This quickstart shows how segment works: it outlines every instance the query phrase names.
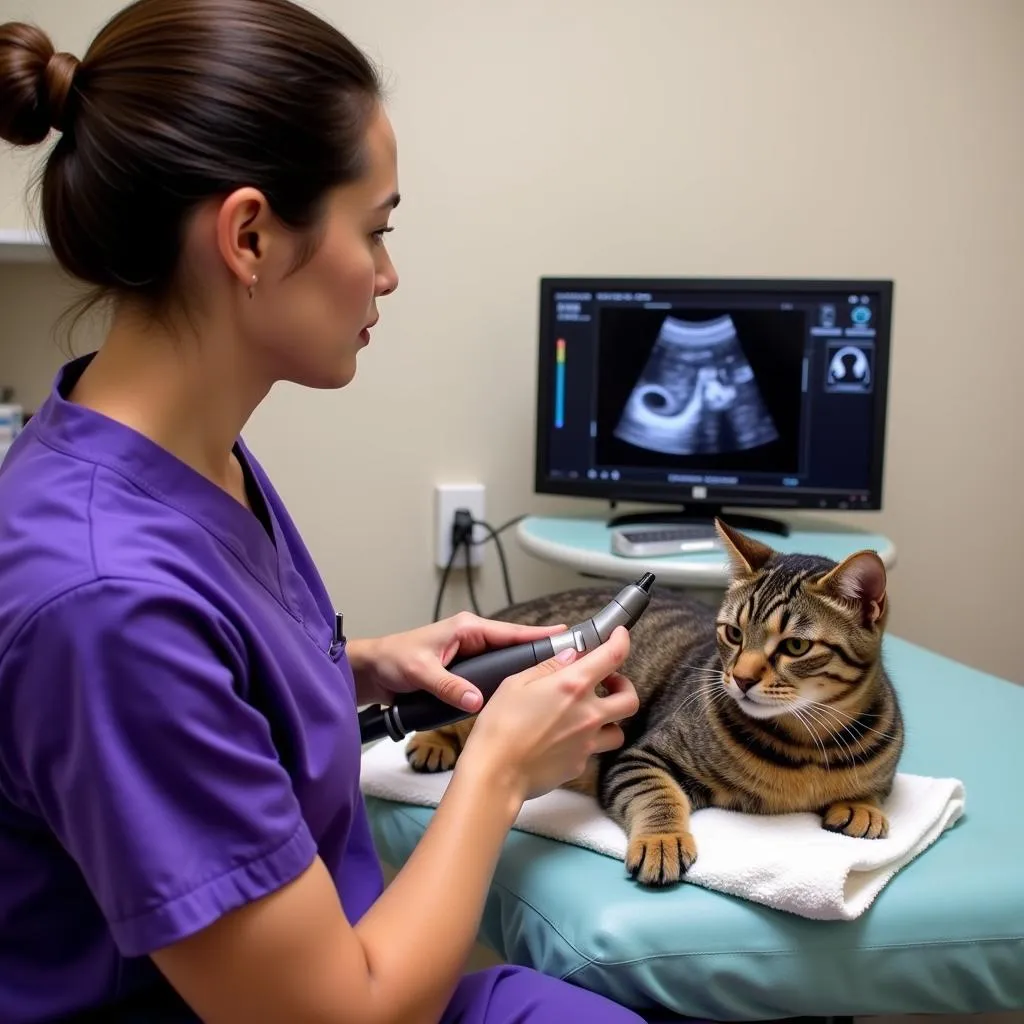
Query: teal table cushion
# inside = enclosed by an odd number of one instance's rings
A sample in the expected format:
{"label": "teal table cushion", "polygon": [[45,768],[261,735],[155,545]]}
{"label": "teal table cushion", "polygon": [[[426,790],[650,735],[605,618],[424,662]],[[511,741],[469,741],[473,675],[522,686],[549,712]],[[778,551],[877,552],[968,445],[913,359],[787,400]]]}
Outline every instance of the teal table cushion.
{"label": "teal table cushion", "polygon": [[[896,875],[866,912],[853,922],[811,921],[692,885],[647,892],[626,877],[622,863],[591,851],[513,830],[499,862],[482,923],[481,940],[510,962],[530,965],[638,1008],[660,1007],[685,1015],[726,1020],[772,1019],[794,1015],[852,1015],[990,1012],[1024,1007],[1024,689],[892,637],[886,640],[886,663],[902,698],[909,732],[901,770],[924,775],[959,777],[966,787],[966,813],[950,831]],[[373,831],[382,859],[396,867],[404,863],[430,821],[432,809],[368,798]]]}

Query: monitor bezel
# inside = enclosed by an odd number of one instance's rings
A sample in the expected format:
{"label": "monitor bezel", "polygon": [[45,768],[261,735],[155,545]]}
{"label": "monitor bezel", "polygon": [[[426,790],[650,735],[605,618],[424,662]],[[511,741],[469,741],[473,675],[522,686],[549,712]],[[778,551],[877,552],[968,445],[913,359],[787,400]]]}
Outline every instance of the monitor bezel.
{"label": "monitor bezel", "polygon": [[805,292],[872,292],[878,296],[875,344],[875,382],[869,499],[848,510],[877,512],[883,509],[888,415],[894,280],[883,278],[707,277],[577,276],[542,276],[539,280],[539,324],[536,374],[534,468],[534,490],[537,494],[595,499],[611,502],[636,502],[679,507],[720,507],[772,509],[847,509],[848,503],[838,496],[830,499],[811,489],[795,488],[784,497],[768,497],[743,488],[709,488],[705,497],[693,497],[691,486],[637,484],[630,481],[605,479],[550,480],[545,474],[548,434],[553,418],[553,361],[548,357],[555,338],[551,297],[554,291],[677,290],[768,293]]}

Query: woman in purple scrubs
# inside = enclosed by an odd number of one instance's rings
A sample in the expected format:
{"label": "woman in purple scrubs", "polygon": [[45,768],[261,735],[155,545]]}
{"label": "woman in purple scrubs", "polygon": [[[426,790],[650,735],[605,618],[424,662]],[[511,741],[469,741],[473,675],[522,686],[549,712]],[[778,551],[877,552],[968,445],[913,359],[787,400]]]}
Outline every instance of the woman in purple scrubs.
{"label": "woman in purple scrubs", "polygon": [[50,1021],[351,1022],[626,1022],[640,1019],[594,994],[525,969],[503,968],[462,976],[497,856],[523,801],[572,777],[588,753],[622,743],[618,722],[636,712],[636,693],[618,671],[629,650],[625,630],[588,655],[512,677],[483,712],[433,822],[407,865],[385,892],[359,788],[357,705],[420,687],[479,708],[479,695],[443,668],[452,656],[547,634],[463,614],[407,633],[364,640],[334,636],[335,610],[291,517],[240,432],[276,380],[322,389],[347,385],[396,274],[382,240],[398,198],[395,146],[374,69],[343,35],[288,0],[142,0],[112,18],[80,62],[23,23],[0,25],[0,137],[28,147],[59,133],[44,169],[41,214],[58,263],[110,303],[109,331],[98,351],[66,364],[0,471],[0,1020],[8,1024]]}

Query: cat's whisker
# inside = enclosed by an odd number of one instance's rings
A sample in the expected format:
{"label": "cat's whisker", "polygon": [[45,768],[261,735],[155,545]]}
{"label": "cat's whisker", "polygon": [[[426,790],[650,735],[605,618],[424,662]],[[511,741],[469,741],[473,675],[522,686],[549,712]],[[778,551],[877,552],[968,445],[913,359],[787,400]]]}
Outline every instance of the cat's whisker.
{"label": "cat's whisker", "polygon": [[723,679],[723,674],[719,669],[718,671],[694,672],[692,677],[696,680],[705,683],[720,683]]}
{"label": "cat's whisker", "polygon": [[841,744],[845,741],[842,734],[845,728],[842,722],[837,729],[835,722],[829,719],[822,714],[822,709],[815,704],[808,704],[804,706],[803,710],[825,729],[829,736]]}
{"label": "cat's whisker", "polygon": [[707,692],[705,685],[699,685],[695,691],[685,696],[676,703],[669,713],[673,717],[683,712],[706,696]]}
{"label": "cat's whisker", "polygon": [[711,695],[711,703],[714,705],[728,707],[734,704],[734,700],[724,688],[716,689]]}
{"label": "cat's whisker", "polygon": [[730,703],[732,699],[722,684],[722,679],[712,682],[702,683],[698,688],[697,692],[681,702],[677,708],[672,712],[673,716],[677,716],[689,711],[694,703],[704,698],[702,705],[705,713],[713,707]]}
{"label": "cat's whisker", "polygon": [[[817,701],[812,701],[811,703],[815,708],[825,711],[834,716],[841,716],[850,722],[855,723],[859,722],[858,718],[830,705]],[[871,732],[886,740],[893,740],[897,738],[893,733],[879,730],[861,723],[860,727],[867,731]],[[880,715],[873,715],[872,718],[880,718]]]}
{"label": "cat's whisker", "polygon": [[816,745],[821,752],[826,771],[830,773],[834,766],[834,758],[830,757],[829,752],[826,747],[823,739],[814,727],[813,720],[809,720],[809,716],[804,718],[805,723],[812,735]]}
{"label": "cat's whisker", "polygon": [[823,715],[823,707],[816,702],[808,702],[803,705],[803,710],[813,717],[816,722],[824,727],[829,736],[839,741],[842,739],[841,733],[845,730],[845,724],[841,722],[838,723],[838,728],[835,721],[829,719]]}
{"label": "cat's whisker", "polygon": [[701,687],[707,689],[724,688],[724,681],[721,675],[713,677],[695,677],[694,682]]}
{"label": "cat's whisker", "polygon": [[820,706],[816,704],[813,709],[813,713],[826,722],[830,731],[837,741],[849,750],[854,763],[857,763],[857,756],[853,749],[853,744],[858,742],[849,731],[849,725],[834,716],[833,709],[827,706]]}
{"label": "cat's whisker", "polygon": [[855,778],[859,779],[858,766],[859,763],[856,754],[841,734],[825,720],[820,719],[818,710],[806,705],[803,710],[811,716],[816,721],[827,729],[832,737],[836,740],[840,747],[849,757],[849,766]]}
{"label": "cat's whisker", "polygon": [[813,711],[819,720],[825,722],[831,733],[839,743],[843,744],[852,751],[852,745],[857,742],[855,737],[849,731],[849,724],[831,714],[831,708],[814,706]]}
{"label": "cat's whisker", "polygon": [[721,681],[720,677],[716,680],[707,680],[700,683],[695,692],[684,697],[670,713],[674,717],[688,710],[690,706],[698,702],[703,698],[708,697],[713,700],[728,696],[720,685]]}
{"label": "cat's whisker", "polygon": [[811,724],[804,716],[799,708],[795,708],[794,714],[811,735],[816,745],[821,752],[826,771],[831,771],[831,765],[823,742]]}
{"label": "cat's whisker", "polygon": [[828,736],[834,740],[839,748],[838,753],[843,762],[849,761],[851,767],[856,767],[856,755],[849,745],[828,720],[822,718],[816,710],[806,706],[803,710],[805,714],[824,729]]}

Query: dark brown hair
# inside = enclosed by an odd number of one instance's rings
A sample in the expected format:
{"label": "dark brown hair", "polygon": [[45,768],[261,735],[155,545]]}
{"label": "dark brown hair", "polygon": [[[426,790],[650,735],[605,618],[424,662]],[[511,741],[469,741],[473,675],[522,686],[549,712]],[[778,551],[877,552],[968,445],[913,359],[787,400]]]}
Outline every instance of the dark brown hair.
{"label": "dark brown hair", "polygon": [[53,128],[62,133],[48,157],[39,180],[44,233],[58,261],[70,274],[95,288],[93,298],[127,295],[161,305],[178,286],[183,223],[196,204],[247,185],[260,190],[283,223],[314,236],[326,191],[359,177],[363,169],[362,138],[382,85],[368,59],[340,32],[290,0],[137,0],[112,18],[98,33],[81,62],[55,48],[43,30],[21,23],[0,24],[0,137],[20,146],[44,142]]}

